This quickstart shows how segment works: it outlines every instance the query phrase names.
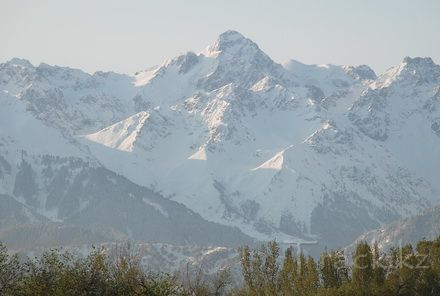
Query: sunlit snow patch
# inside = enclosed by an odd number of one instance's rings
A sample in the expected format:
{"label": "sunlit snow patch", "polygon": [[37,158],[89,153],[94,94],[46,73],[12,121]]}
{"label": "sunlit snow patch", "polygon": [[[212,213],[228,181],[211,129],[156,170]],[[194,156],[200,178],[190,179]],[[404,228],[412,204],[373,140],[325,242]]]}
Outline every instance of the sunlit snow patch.
{"label": "sunlit snow patch", "polygon": [[292,147],[293,146],[289,146],[289,147],[276,154],[270,159],[265,162],[259,166],[255,168],[252,169],[252,171],[255,171],[261,169],[278,170],[282,170],[284,161],[284,152],[288,149]]}
{"label": "sunlit snow patch", "polygon": [[91,141],[101,144],[108,147],[113,148],[124,151],[132,152],[135,141],[146,120],[150,114],[146,112],[142,111],[122,121],[116,123],[102,130],[92,134],[86,135],[84,137]]}
{"label": "sunlit snow patch", "polygon": [[193,160],[207,160],[207,156],[205,148],[203,148],[205,147],[201,148],[195,153],[188,158],[188,159]]}

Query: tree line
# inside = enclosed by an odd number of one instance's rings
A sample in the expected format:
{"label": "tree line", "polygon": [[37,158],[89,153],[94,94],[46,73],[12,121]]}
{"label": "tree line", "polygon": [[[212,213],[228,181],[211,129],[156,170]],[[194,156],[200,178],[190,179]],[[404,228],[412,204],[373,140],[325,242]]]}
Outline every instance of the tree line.
{"label": "tree line", "polygon": [[250,295],[254,296],[273,295],[314,296],[427,296],[440,295],[440,237],[433,241],[421,240],[414,249],[410,244],[400,247],[395,247],[384,253],[380,252],[377,245],[371,246],[365,242],[359,242],[349,263],[342,250],[324,252],[317,261],[313,258],[302,253],[295,254],[292,248],[287,249],[282,260],[278,260],[280,256],[280,248],[276,242],[272,242],[257,250],[252,250],[248,247],[241,248],[240,254],[244,280],[244,285],[238,291],[237,295]]}
{"label": "tree line", "polygon": [[440,237],[435,240],[421,240],[415,247],[408,245],[393,248],[386,252],[380,252],[377,245],[371,246],[365,242],[359,242],[349,261],[342,250],[326,251],[316,260],[293,248],[287,248],[282,257],[279,244],[273,241],[254,249],[246,246],[239,250],[242,278],[237,284],[228,271],[220,270],[210,278],[200,270],[193,273],[187,272],[185,276],[174,274],[146,272],[141,265],[141,258],[128,247],[120,248],[109,254],[96,249],[85,258],[75,257],[70,252],[52,250],[32,259],[24,260],[15,254],[9,254],[5,246],[0,243],[0,295],[38,295],[53,296],[60,295],[187,295],[201,296],[216,295],[270,296],[274,295],[309,296],[395,296],[440,296]]}

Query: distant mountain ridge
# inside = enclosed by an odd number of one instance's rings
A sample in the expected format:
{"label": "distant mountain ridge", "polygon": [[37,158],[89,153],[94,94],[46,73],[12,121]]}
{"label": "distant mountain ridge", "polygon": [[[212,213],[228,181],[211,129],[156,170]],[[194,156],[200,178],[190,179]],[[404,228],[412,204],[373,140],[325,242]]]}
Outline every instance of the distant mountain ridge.
{"label": "distant mountain ridge", "polygon": [[377,244],[380,249],[384,250],[388,250],[392,247],[404,246],[411,243],[414,248],[420,240],[434,240],[440,236],[440,207],[437,206],[427,210],[414,216],[400,219],[375,230],[369,231],[363,234],[352,244],[347,249],[353,251],[357,242],[366,241],[372,245]]}
{"label": "distant mountain ridge", "polygon": [[100,230],[105,238],[119,237],[177,243],[230,244],[275,238],[281,242],[316,241],[330,247],[347,245],[362,233],[399,218],[418,213],[439,201],[440,193],[440,68],[429,58],[406,58],[397,66],[378,76],[367,66],[305,65],[293,60],[283,65],[277,64],[251,40],[234,31],[227,31],[200,53],[188,53],[167,61],[162,65],[131,76],[109,72],[97,72],[92,75],[73,69],[43,64],[35,67],[26,60],[14,59],[0,65],[0,125],[0,192],[50,222],[78,226],[88,231]]}

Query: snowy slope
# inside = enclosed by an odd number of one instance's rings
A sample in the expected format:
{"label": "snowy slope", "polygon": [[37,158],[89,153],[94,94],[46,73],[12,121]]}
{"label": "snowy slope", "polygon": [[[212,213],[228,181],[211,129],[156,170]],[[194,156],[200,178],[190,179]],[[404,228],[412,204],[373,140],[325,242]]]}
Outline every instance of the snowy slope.
{"label": "snowy slope", "polygon": [[26,108],[38,118],[50,125],[60,128],[68,133],[85,132],[90,132],[108,125],[130,114],[133,107],[132,99],[136,94],[133,84],[133,77],[109,72],[97,72],[91,75],[80,70],[44,64],[35,67],[27,61],[16,59],[0,65],[0,86],[2,91],[26,103]]}
{"label": "snowy slope", "polygon": [[[66,128],[52,123],[52,119],[48,117],[44,120],[28,107],[30,103],[18,96],[3,90],[0,94],[0,200],[0,239],[13,247],[38,246],[48,246],[52,243],[58,244],[96,242],[120,239],[129,239],[146,241],[159,240],[164,242],[237,245],[242,242],[251,240],[237,229],[230,228],[207,221],[183,205],[166,199],[149,189],[137,185],[107,169],[92,155],[87,147],[80,144]],[[71,239],[69,235],[76,235],[76,239]],[[195,227],[199,233],[194,232]]]}
{"label": "snowy slope", "polygon": [[366,135],[382,144],[402,163],[419,176],[429,181],[435,191],[434,196],[438,199],[440,195],[440,157],[440,94],[440,66],[435,64],[430,58],[411,58],[407,57],[397,66],[392,68],[382,75],[372,84],[370,89],[363,94],[351,108],[350,119]]}

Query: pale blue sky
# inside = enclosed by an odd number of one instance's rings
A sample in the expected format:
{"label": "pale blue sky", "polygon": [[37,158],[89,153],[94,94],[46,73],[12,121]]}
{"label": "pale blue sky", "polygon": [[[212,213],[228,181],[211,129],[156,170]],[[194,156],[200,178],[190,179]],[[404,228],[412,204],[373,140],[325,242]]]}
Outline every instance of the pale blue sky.
{"label": "pale blue sky", "polygon": [[271,1],[231,0],[214,1],[204,0],[119,1],[111,0],[78,0],[74,1],[50,0],[0,0],[0,63],[17,56],[25,58],[36,64],[42,62],[79,68],[92,72],[99,70],[111,70],[124,73],[131,73],[161,63],[166,59],[191,50],[198,52],[215,40],[218,34],[229,29],[234,29],[253,40],[276,61],[281,63],[291,58],[307,63],[368,64],[378,72],[399,63],[405,56],[431,56],[436,63],[440,63],[440,0],[407,1],[403,0],[329,0],[325,1],[275,0]]}

